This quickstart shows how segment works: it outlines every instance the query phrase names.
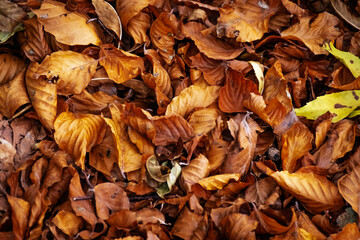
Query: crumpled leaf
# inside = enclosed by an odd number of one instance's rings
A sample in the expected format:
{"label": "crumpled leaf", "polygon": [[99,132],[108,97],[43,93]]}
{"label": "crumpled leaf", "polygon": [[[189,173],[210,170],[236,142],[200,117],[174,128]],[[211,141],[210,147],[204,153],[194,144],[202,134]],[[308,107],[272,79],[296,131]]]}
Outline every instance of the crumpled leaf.
{"label": "crumpled leaf", "polygon": [[235,58],[243,52],[243,48],[230,46],[230,44],[226,42],[211,36],[205,36],[200,32],[205,29],[205,26],[200,23],[194,22],[189,22],[182,26],[182,31],[186,37],[192,39],[195,43],[199,50],[208,57],[213,59],[226,60],[230,60]]}
{"label": "crumpled leaf", "polygon": [[225,217],[234,213],[238,213],[243,205],[247,204],[247,200],[246,202],[243,198],[238,198],[229,206],[225,207],[215,208],[211,209],[211,218],[218,228],[221,222]]}
{"label": "crumpled leaf", "polygon": [[100,59],[99,63],[104,67],[110,79],[111,79],[117,83],[122,83],[138,76],[144,68],[144,64],[142,59],[138,56],[116,48],[111,44],[104,44],[101,48],[99,55]]}
{"label": "crumpled leaf", "polygon": [[359,193],[360,179],[360,166],[356,166],[356,167],[352,169],[349,173],[343,176],[338,182],[338,186],[340,194],[341,194],[348,203],[352,206],[353,210],[357,212],[359,215],[359,196],[358,191]]}
{"label": "crumpled leaf", "polygon": [[2,54],[0,54],[0,62],[2,63],[0,67],[0,84],[3,84],[8,82],[11,80],[22,71],[25,66],[25,62],[21,59],[13,55],[6,53]]}
{"label": "crumpled leaf", "polygon": [[171,169],[169,174],[166,179],[166,184],[165,182],[160,185],[156,190],[157,194],[161,197],[164,198],[164,194],[165,195],[171,192],[172,188],[172,187],[176,182],[182,170],[181,166],[177,163],[179,162],[174,161],[173,163],[173,167]]}
{"label": "crumpled leaf", "polygon": [[26,85],[29,97],[34,108],[38,116],[40,121],[46,128],[50,129],[54,129],[54,122],[56,117],[57,111],[57,92],[56,88],[57,88],[56,84],[50,81],[50,82],[46,80],[45,76],[36,76],[36,72],[40,65],[36,62],[30,64],[26,73]]}
{"label": "crumpled leaf", "polygon": [[298,159],[304,155],[310,150],[312,149],[312,145],[313,135],[305,125],[300,122],[296,122],[298,123],[293,124],[290,129],[281,136],[281,145],[282,149],[281,151],[281,155],[283,170],[286,170],[291,173],[294,172],[296,165]]}
{"label": "crumpled leaf", "polygon": [[196,157],[196,158],[191,160],[190,164],[183,168],[182,170],[181,181],[181,185],[183,189],[187,192],[191,192],[191,186],[196,183],[200,181],[202,179],[208,176],[209,172],[209,162],[207,158],[203,155],[201,154]]}
{"label": "crumpled leaf", "polygon": [[122,36],[122,27],[120,19],[117,13],[113,7],[112,8],[111,4],[104,0],[92,0],[92,4],[94,5],[96,14],[97,14],[99,18],[102,22],[108,29],[113,30],[118,37],[120,40]]}
{"label": "crumpled leaf", "polygon": [[318,97],[314,100],[309,102],[304,106],[295,110],[296,116],[303,116],[309,119],[314,120],[328,111],[336,116],[332,120],[332,122],[337,122],[346,117],[357,108],[360,104],[359,98],[360,94],[360,90],[354,90],[352,91],[343,91],[341,92],[328,94]]}
{"label": "crumpled leaf", "polygon": [[23,19],[27,16],[27,15],[23,9],[15,3],[10,1],[5,0],[1,0],[0,3],[0,10],[1,8],[0,15],[0,31],[3,32],[12,32],[15,26]]}
{"label": "crumpled leaf", "polygon": [[222,219],[220,226],[220,230],[223,235],[226,236],[226,239],[233,239],[246,240],[244,239],[254,240],[256,239],[254,230],[257,228],[259,222],[253,217],[253,215],[248,216],[248,215],[240,213],[234,213]]}
{"label": "crumpled leaf", "polygon": [[216,101],[219,95],[220,86],[206,86],[192,85],[181,92],[179,96],[173,98],[169,105],[167,107],[165,115],[170,115],[177,114],[185,118],[194,108],[199,107],[207,107]]}
{"label": "crumpled leaf", "polygon": [[196,231],[201,225],[200,226],[202,219],[203,221],[203,216],[197,214],[191,211],[186,207],[184,207],[182,211],[179,215],[172,229],[172,234],[185,240],[190,240],[194,238],[192,237],[196,237]]}
{"label": "crumpled leaf", "polygon": [[56,79],[57,90],[57,94],[61,95],[80,94],[86,87],[89,83],[96,71],[97,63],[94,59],[83,54],[71,51],[57,51],[46,57],[36,70],[35,76],[39,76],[44,75],[51,80]]}
{"label": "crumpled leaf", "polygon": [[50,54],[51,50],[45,37],[45,33],[43,27],[38,21],[36,18],[32,18],[24,21],[25,30],[25,34],[26,38],[22,44],[21,48],[22,48],[26,56],[32,61],[40,61],[44,59],[46,55]]}
{"label": "crumpled leaf", "polygon": [[291,39],[301,40],[314,54],[328,54],[325,50],[321,48],[322,45],[325,40],[333,40],[340,35],[340,31],[335,27],[339,22],[338,18],[327,12],[323,12],[318,15],[310,24],[312,17],[308,16],[300,18],[300,22],[292,26],[281,33],[282,36]]}
{"label": "crumpled leaf", "polygon": [[330,235],[329,239],[332,240],[350,239],[358,239],[360,236],[359,228],[358,227],[356,223],[350,223],[346,225],[339,233]]}
{"label": "crumpled leaf", "polygon": [[86,152],[89,152],[95,145],[100,143],[103,139],[106,130],[104,121],[102,117],[90,114],[74,114],[70,112],[62,112],[56,119],[54,123],[54,127],[55,131],[54,136],[56,142],[62,150],[66,151],[74,156],[76,160],[76,164],[85,170],[85,158]]}
{"label": "crumpled leaf", "polygon": [[45,31],[50,33],[55,36],[56,40],[61,43],[69,45],[86,45],[90,44],[99,45],[101,44],[101,40],[99,39],[95,25],[92,23],[87,23],[88,17],[83,14],[75,12],[70,12],[65,9],[66,5],[60,2],[55,1],[51,0],[46,0],[42,2],[40,9],[35,9],[31,10],[37,15],[39,21],[44,27]]}
{"label": "crumpled leaf", "polygon": [[79,231],[83,224],[83,220],[72,212],[64,210],[61,210],[61,211],[57,213],[55,217],[51,220],[59,229],[70,237],[72,237],[79,232]]}
{"label": "crumpled leaf", "polygon": [[209,108],[204,108],[196,111],[191,114],[188,121],[190,125],[193,129],[195,135],[206,134],[213,129],[216,125],[216,120],[220,114],[217,108],[207,107]]}
{"label": "crumpled leaf", "polygon": [[151,24],[150,19],[151,21],[149,14],[148,14],[144,12],[140,12],[129,21],[127,28],[129,33],[132,37],[134,40],[135,45],[139,45],[143,43],[147,46],[150,44],[150,40],[146,33],[150,27]]}
{"label": "crumpled leaf", "polygon": [[12,118],[18,108],[28,103],[30,103],[25,86],[25,69],[17,75],[11,80],[5,84],[1,84],[0,87],[0,112],[5,116],[8,118]]}
{"label": "crumpled leaf", "polygon": [[129,209],[130,203],[126,193],[120,186],[115,183],[106,182],[106,183],[97,184],[94,188],[95,194],[96,211],[99,218],[106,219],[110,218],[110,213],[117,212],[123,209]]}
{"label": "crumpled leaf", "polygon": [[258,95],[257,86],[253,82],[245,78],[242,73],[234,70],[228,70],[225,85],[220,89],[219,100],[219,108],[224,112],[230,113],[237,112],[243,112],[247,110],[244,106],[244,101],[250,98],[250,93],[253,92]]}
{"label": "crumpled leaf", "polygon": [[115,145],[117,150],[116,155],[117,153],[117,162],[121,171],[124,172],[128,172],[140,169],[141,165],[141,160],[142,156],[138,151],[135,145],[130,141],[127,130],[127,125],[119,119],[121,114],[119,110],[116,105],[112,104],[111,103],[110,108],[112,119],[104,118],[107,124],[110,126],[113,137],[115,141]]}
{"label": "crumpled leaf", "polygon": [[334,211],[340,208],[344,205],[342,198],[336,186],[330,181],[326,178],[322,176],[311,173],[290,173],[287,171],[281,171],[273,172],[268,169],[267,174],[273,178],[279,185],[291,194],[296,198],[305,206],[308,211],[315,213],[319,213],[325,210]]}
{"label": "crumpled leaf", "polygon": [[175,51],[173,47],[175,43],[174,35],[177,33],[178,23],[175,15],[167,12],[162,12],[153,23],[150,28],[150,37],[153,44],[158,50],[159,53],[163,58],[166,63],[170,65],[175,58]]}
{"label": "crumpled leaf", "polygon": [[221,189],[226,185],[228,184],[230,180],[233,180],[238,181],[241,175],[239,174],[219,174],[221,175],[216,175],[208,177],[203,179],[198,182],[201,186],[207,190],[216,190]]}
{"label": "crumpled leaf", "polygon": [[355,78],[359,77],[360,75],[360,58],[349,52],[346,52],[336,49],[332,41],[329,43],[325,43],[323,47],[326,50],[342,62],[351,72]]}

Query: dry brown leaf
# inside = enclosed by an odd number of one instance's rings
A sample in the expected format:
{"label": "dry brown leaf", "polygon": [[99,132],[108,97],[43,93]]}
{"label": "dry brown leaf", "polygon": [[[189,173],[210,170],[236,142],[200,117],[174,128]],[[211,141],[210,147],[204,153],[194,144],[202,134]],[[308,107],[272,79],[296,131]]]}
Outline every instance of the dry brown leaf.
{"label": "dry brown leaf", "polygon": [[118,212],[123,209],[129,209],[130,203],[126,193],[120,186],[114,183],[107,182],[99,184],[94,187],[95,196],[96,210],[98,217],[106,220],[110,217],[110,213]]}
{"label": "dry brown leaf", "polygon": [[189,123],[182,117],[175,114],[168,116],[155,116],[152,118],[154,126],[155,126],[156,132],[155,136],[152,141],[153,141],[154,145],[159,146],[164,146],[173,143],[177,143],[180,137],[184,143],[189,140],[194,135],[193,130]]}
{"label": "dry brown leaf", "polygon": [[137,217],[135,212],[128,210],[123,209],[125,210],[120,210],[120,211],[111,215],[106,221],[109,225],[114,227],[121,228],[132,228],[136,226],[137,221]]}
{"label": "dry brown leaf", "polygon": [[86,87],[89,83],[96,71],[97,63],[94,59],[86,55],[71,51],[57,51],[46,57],[36,70],[35,76],[39,76],[44,75],[49,79],[56,82],[57,88],[57,94],[62,95],[80,94]]}
{"label": "dry brown leaf", "polygon": [[79,175],[73,167],[71,167],[71,169],[73,176],[70,183],[69,188],[69,197],[71,204],[71,206],[76,215],[77,216],[81,217],[93,227],[94,227],[97,222],[97,218],[95,214],[95,211],[92,204],[90,200],[83,200],[79,201],[75,199],[77,198],[81,198],[86,196],[82,188]]}
{"label": "dry brown leaf", "polygon": [[304,212],[300,212],[300,214],[298,217],[298,223],[299,227],[300,227],[310,233],[311,233],[311,235],[317,239],[322,240],[323,240],[327,239],[325,235],[321,232],[311,220]]}
{"label": "dry brown leaf", "polygon": [[119,109],[114,104],[110,104],[110,108],[112,119],[104,118],[107,124],[110,126],[113,137],[115,141],[116,150],[117,158],[117,162],[121,171],[124,172],[128,172],[140,169],[141,167],[141,159],[142,157],[135,145],[130,141],[128,134],[127,128],[128,128],[126,124],[119,119],[121,114]]}
{"label": "dry brown leaf", "polygon": [[56,142],[61,149],[74,156],[76,160],[76,164],[85,170],[85,158],[86,152],[90,152],[91,149],[97,144],[101,143],[105,134],[105,123],[102,117],[90,114],[78,114],[76,115],[70,112],[62,112],[56,119],[54,123],[54,127],[55,131],[54,136]]}
{"label": "dry brown leaf", "polygon": [[28,103],[30,103],[25,86],[25,69],[22,70],[22,71],[11,80],[8,82],[0,85],[0,112],[5,116],[8,118],[12,118],[14,115],[17,109],[24,105]]}
{"label": "dry brown leaf", "polygon": [[46,80],[44,76],[40,77],[36,77],[35,73],[39,67],[39,63],[35,62],[29,65],[29,67],[26,73],[26,85],[29,97],[34,108],[41,122],[45,127],[49,129],[53,129],[57,111],[57,93],[56,89],[57,87],[55,83],[50,81],[50,82]]}
{"label": "dry brown leaf", "polygon": [[132,143],[136,145],[138,149],[141,154],[148,154],[153,155],[154,153],[154,146],[151,141],[150,141],[140,133],[129,126],[128,129],[128,134],[130,139]]}
{"label": "dry brown leaf", "polygon": [[226,60],[230,60],[235,58],[243,52],[243,49],[239,47],[234,47],[230,45],[230,44],[226,42],[211,36],[205,36],[200,32],[205,29],[205,26],[200,23],[194,22],[190,22],[182,26],[182,31],[186,37],[192,39],[195,43],[199,50],[208,57],[213,59]]}
{"label": "dry brown leaf", "polygon": [[147,46],[150,44],[150,40],[146,33],[150,27],[150,15],[144,12],[140,12],[129,21],[128,24],[127,28],[129,33],[132,37],[134,40],[135,45],[139,45],[143,43]]}
{"label": "dry brown leaf", "polygon": [[87,45],[89,44],[100,45],[101,41],[98,36],[96,26],[92,23],[87,23],[88,17],[83,14],[75,12],[70,12],[65,9],[66,5],[60,2],[55,1],[51,0],[45,0],[41,5],[40,9],[31,9],[37,16],[39,21],[44,27],[45,31],[50,33],[55,36],[56,40],[61,43],[69,45]]}
{"label": "dry brown leaf", "polygon": [[173,48],[175,41],[174,36],[177,34],[178,22],[175,15],[171,13],[166,12],[162,12],[152,24],[150,28],[150,38],[153,44],[158,50],[160,55],[169,66],[173,62],[175,58],[175,51]]}
{"label": "dry brown leaf", "polygon": [[246,111],[244,105],[244,101],[250,98],[251,93],[259,94],[256,85],[252,81],[245,79],[244,75],[240,72],[233,70],[228,70],[225,85],[220,89],[219,100],[219,108],[224,112],[229,113],[238,112],[242,112]]}
{"label": "dry brown leaf", "polygon": [[327,12],[320,13],[311,23],[312,17],[308,16],[301,18],[299,23],[293,25],[281,33],[282,36],[291,39],[299,40],[303,42],[314,54],[328,54],[326,50],[322,49],[322,45],[325,40],[333,40],[340,35],[340,31],[335,27],[339,22],[338,18]]}
{"label": "dry brown leaf", "polygon": [[304,16],[306,12],[305,10],[300,7],[295,3],[289,0],[281,0],[281,1],[283,5],[287,10],[288,11],[293,14],[297,15],[299,18]]}
{"label": "dry brown leaf", "polygon": [[315,132],[315,144],[316,148],[319,148],[324,141],[325,141],[327,134],[330,129],[332,121],[332,119],[334,116],[329,112],[319,117],[316,121],[317,122],[321,121],[321,122],[317,124]]}
{"label": "dry brown leaf", "polygon": [[27,57],[32,61],[42,61],[45,57],[47,55],[51,53],[52,52],[47,42],[45,37],[45,33],[43,27],[38,21],[36,18],[32,18],[24,21],[25,31],[25,37],[26,37],[21,47]]}
{"label": "dry brown leaf", "polygon": [[260,5],[257,0],[248,0],[241,4],[236,2],[234,3],[219,9],[220,15],[218,19],[217,28],[217,32],[219,37],[225,36],[231,38],[236,38],[236,41],[243,42],[249,42],[261,39],[264,34],[268,31],[268,26],[270,17],[274,15],[278,9],[279,5],[278,1],[271,1],[263,2]]}
{"label": "dry brown leaf", "polygon": [[220,114],[217,108],[214,108],[210,107],[208,108],[204,108],[196,111],[191,114],[188,121],[190,125],[193,129],[195,135],[206,134],[212,130],[216,125],[216,120]]}
{"label": "dry brown leaf", "polygon": [[172,234],[185,240],[190,240],[195,238],[196,240],[196,233],[197,229],[201,226],[201,221],[203,220],[203,216],[197,214],[192,212],[186,207],[184,207],[182,211],[177,218],[177,220],[174,225],[172,229]]}
{"label": "dry brown leaf", "polygon": [[180,183],[183,189],[187,192],[191,192],[191,186],[196,183],[200,181],[202,179],[208,176],[209,172],[209,162],[207,158],[204,155],[200,154],[195,159],[191,160],[190,164],[182,169],[181,178],[181,183]]}
{"label": "dry brown leaf", "polygon": [[12,197],[14,196],[7,195],[7,198],[12,211],[11,217],[13,226],[13,230],[15,237],[15,239],[24,239],[26,236],[26,232],[28,225],[28,219],[30,211],[30,204],[26,201],[20,198]]}
{"label": "dry brown leaf", "polygon": [[119,16],[115,10],[111,5],[111,4],[104,0],[93,0],[92,3],[95,7],[95,11],[99,18],[106,27],[111,30],[115,32],[119,39],[121,39],[122,33],[122,28]]}
{"label": "dry brown leaf", "polygon": [[286,171],[280,171],[276,172],[268,172],[267,174],[271,176],[279,185],[291,194],[296,198],[305,206],[308,211],[315,213],[319,213],[325,210],[334,211],[339,209],[344,205],[342,197],[339,192],[336,186],[330,181],[324,177],[317,175],[313,173],[290,173]]}
{"label": "dry brown leaf", "polygon": [[298,159],[305,155],[308,151],[312,149],[312,144],[313,136],[309,129],[301,122],[296,122],[298,123],[293,124],[289,130],[284,133],[281,137],[281,156],[283,169],[291,173],[295,171],[296,164]]}
{"label": "dry brown leaf", "polygon": [[250,240],[254,240],[256,239],[254,230],[256,229],[258,225],[258,221],[251,215],[249,216],[244,214],[238,213],[233,213],[222,220],[219,228],[222,234],[223,235],[228,239]]}
{"label": "dry brown leaf", "polygon": [[190,56],[189,58],[191,61],[191,67],[194,67],[202,71],[204,78],[208,84],[213,85],[221,85],[223,82],[225,78],[225,70],[226,66],[224,62],[222,61],[215,60],[207,57],[203,54],[199,53],[194,56]]}
{"label": "dry brown leaf", "polygon": [[0,69],[0,84],[4,84],[10,81],[11,80],[22,71],[25,66],[25,62],[21,59],[13,55],[6,53],[2,54],[0,54],[0,60],[1,64]]}
{"label": "dry brown leaf", "polygon": [[338,182],[338,186],[340,194],[341,194],[348,203],[352,206],[353,210],[357,212],[359,215],[359,200],[360,172],[360,166],[355,166],[351,171],[351,172],[342,177]]}
{"label": "dry brown leaf", "polygon": [[199,107],[207,107],[216,101],[219,95],[219,91],[220,87],[216,86],[208,86],[192,85],[181,92],[179,96],[173,98],[169,105],[167,107],[165,115],[170,115],[177,114],[185,118],[194,108]]}
{"label": "dry brown leaf", "polygon": [[104,67],[110,79],[114,80],[117,83],[122,83],[138,76],[144,68],[144,64],[142,59],[138,56],[127,52],[123,50],[115,48],[112,44],[104,44],[101,48],[99,55],[100,59],[99,63]]}
{"label": "dry brown leaf", "polygon": [[206,155],[209,161],[210,167],[210,172],[213,172],[219,169],[223,163],[226,157],[227,153],[227,149],[230,143],[221,139],[217,139],[210,145],[209,149],[206,153]]}
{"label": "dry brown leaf", "polygon": [[12,32],[16,25],[27,16],[26,12],[16,3],[9,1],[1,1],[1,5],[0,24],[0,31],[3,32]]}
{"label": "dry brown leaf", "polygon": [[61,211],[57,213],[55,217],[51,220],[59,229],[70,237],[72,237],[76,235],[79,231],[83,224],[83,220],[72,212],[64,210],[61,210]]}
{"label": "dry brown leaf", "polygon": [[209,190],[216,190],[221,189],[226,185],[228,184],[230,180],[233,180],[238,181],[241,175],[239,174],[219,174],[221,175],[216,175],[208,177],[203,179],[198,182],[204,189]]}
{"label": "dry brown leaf", "polygon": [[211,209],[211,217],[216,226],[219,227],[219,226],[221,222],[225,217],[234,213],[239,213],[242,206],[248,203],[242,198],[237,198],[230,206],[226,207],[217,208]]}

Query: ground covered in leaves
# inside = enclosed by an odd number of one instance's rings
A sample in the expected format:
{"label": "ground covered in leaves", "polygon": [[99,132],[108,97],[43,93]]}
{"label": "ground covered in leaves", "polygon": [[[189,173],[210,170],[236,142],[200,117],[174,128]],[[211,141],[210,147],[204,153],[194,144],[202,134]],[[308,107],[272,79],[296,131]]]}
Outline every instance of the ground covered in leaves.
{"label": "ground covered in leaves", "polygon": [[0,239],[231,239],[358,239],[360,235],[358,225],[360,182],[359,113],[360,97],[360,41],[360,1],[223,0],[207,1],[183,0],[64,0],[60,1],[48,0],[0,0]]}

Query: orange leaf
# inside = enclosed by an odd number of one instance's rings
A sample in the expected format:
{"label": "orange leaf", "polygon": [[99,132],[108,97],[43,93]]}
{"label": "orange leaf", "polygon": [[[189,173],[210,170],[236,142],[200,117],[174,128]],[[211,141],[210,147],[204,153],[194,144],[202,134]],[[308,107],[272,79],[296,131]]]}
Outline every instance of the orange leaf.
{"label": "orange leaf", "polygon": [[129,33],[132,37],[134,40],[135,45],[139,45],[143,43],[147,46],[150,44],[150,40],[147,35],[147,32],[150,27],[150,15],[144,12],[140,12],[129,21],[128,24],[127,28]]}
{"label": "orange leaf", "polygon": [[28,103],[30,103],[25,86],[25,69],[22,69],[24,70],[17,75],[11,80],[5,84],[1,84],[0,87],[0,112],[5,116],[8,118],[12,118],[18,108]]}
{"label": "orange leaf", "polygon": [[330,235],[329,240],[334,240],[351,239],[358,239],[360,238],[360,234],[359,229],[356,223],[348,223],[342,230],[342,231],[336,234],[334,234]]}
{"label": "orange leaf", "polygon": [[94,187],[95,194],[96,210],[98,217],[103,219],[107,219],[110,217],[110,213],[117,212],[123,209],[129,209],[130,205],[129,200],[125,191],[118,185],[114,183],[107,182],[99,184]]}
{"label": "orange leaf", "polygon": [[216,125],[216,120],[219,116],[219,112],[217,108],[216,108],[208,107],[210,108],[206,108],[198,110],[192,113],[188,121],[190,125],[194,130],[194,135],[206,134],[213,129]]}
{"label": "orange leaf", "polygon": [[327,134],[330,129],[332,121],[332,119],[334,116],[329,112],[326,113],[322,115],[323,116],[318,117],[314,123],[315,126],[316,124],[315,140],[315,144],[316,148],[320,147],[320,146],[325,140],[327,136]]}
{"label": "orange leaf", "polygon": [[190,240],[197,236],[196,231],[200,226],[202,219],[203,221],[203,216],[197,214],[192,212],[186,207],[185,206],[177,218],[177,220],[174,225],[171,231],[173,233],[172,234],[185,240]]}
{"label": "orange leaf", "polygon": [[175,41],[174,36],[177,32],[178,22],[175,15],[171,13],[166,12],[162,12],[152,24],[150,28],[150,36],[152,44],[158,49],[160,56],[162,56],[166,63],[169,65],[172,63],[175,57],[175,52],[173,48]]}
{"label": "orange leaf", "polygon": [[132,143],[136,145],[139,150],[140,153],[143,154],[148,154],[153,155],[154,153],[154,145],[145,137],[137,131],[133,129],[133,128],[129,126],[128,129],[128,134],[130,139]]}
{"label": "orange leaf", "polygon": [[104,44],[101,48],[99,55],[100,59],[99,63],[104,67],[110,79],[114,80],[117,83],[122,83],[138,76],[144,68],[144,64],[142,59],[138,56],[127,52],[123,50],[115,48],[112,44]]}
{"label": "orange leaf", "polygon": [[290,173],[286,171],[281,171],[279,172],[275,172],[267,173],[283,188],[291,194],[301,202],[310,212],[317,213],[321,212],[325,210],[334,211],[340,209],[344,204],[342,198],[336,186],[326,178],[322,176],[317,175],[313,173]]}
{"label": "orange leaf", "polygon": [[290,173],[294,172],[296,166],[297,160],[307,153],[308,151],[312,149],[312,144],[313,136],[309,129],[301,122],[296,122],[298,123],[293,124],[289,130],[281,136],[281,149],[282,147],[281,153],[282,163],[283,169],[289,171]]}
{"label": "orange leaf", "polygon": [[87,23],[88,18],[86,15],[75,12],[70,12],[65,9],[66,5],[60,2],[55,1],[51,0],[46,0],[42,2],[40,9],[31,9],[37,16],[39,21],[44,27],[46,32],[48,32],[55,36],[56,40],[63,44],[72,45],[87,45],[89,44],[100,45],[101,41],[97,35],[97,31],[93,23]]}
{"label": "orange leaf", "polygon": [[55,217],[51,220],[59,229],[70,237],[72,237],[76,235],[79,231],[83,224],[83,220],[72,212],[64,210],[61,210],[61,211],[57,213]]}
{"label": "orange leaf", "polygon": [[104,118],[106,122],[110,127],[114,139],[117,152],[117,162],[121,171],[124,172],[128,172],[136,170],[141,168],[141,161],[142,155],[138,151],[135,145],[130,141],[127,130],[127,125],[120,120],[120,116],[121,114],[119,109],[113,103],[109,107],[112,115],[112,119]]}
{"label": "orange leaf", "polygon": [[225,79],[225,69],[226,67],[224,62],[222,61],[215,60],[207,57],[203,54],[199,53],[194,56],[190,56],[191,63],[191,67],[194,67],[202,71],[204,78],[208,84],[213,85],[220,85],[222,84],[224,79]]}
{"label": "orange leaf", "polygon": [[289,28],[282,32],[281,35],[290,39],[300,40],[315,54],[328,54],[326,50],[322,49],[322,46],[325,40],[333,40],[341,34],[339,30],[335,26],[339,23],[339,19],[331,14],[327,12],[323,12],[318,15],[313,21],[311,16],[302,17],[298,23],[293,25]]}
{"label": "orange leaf", "polygon": [[247,200],[246,202],[243,198],[237,198],[231,205],[227,207],[215,208],[211,209],[211,218],[218,228],[221,222],[225,217],[234,213],[236,213],[240,212],[240,208],[245,204],[247,204]]}
{"label": "orange leaf", "polygon": [[119,39],[121,39],[122,33],[122,28],[119,16],[111,4],[104,0],[93,0],[92,3],[95,7],[95,11],[99,18],[106,27],[111,30],[117,35]]}
{"label": "orange leaf", "polygon": [[26,85],[29,97],[34,108],[41,122],[45,127],[49,129],[53,129],[57,111],[57,101],[56,84],[52,82],[47,81],[44,76],[40,77],[36,77],[35,73],[39,67],[39,65],[36,61],[30,64],[30,65],[26,73]]}
{"label": "orange leaf", "polygon": [[201,186],[207,190],[216,190],[221,189],[226,185],[228,184],[230,180],[233,180],[238,181],[241,175],[239,174],[221,174],[219,175],[211,176],[203,179],[198,182]]}
{"label": "orange leaf", "polygon": [[191,192],[191,186],[196,183],[200,181],[202,179],[208,176],[209,172],[209,162],[207,158],[204,155],[200,154],[195,159],[191,160],[190,164],[182,169],[181,174],[181,183],[180,183],[183,189],[187,192]]}
{"label": "orange leaf", "polygon": [[359,215],[359,194],[358,194],[360,190],[360,167],[359,165],[354,168],[353,168],[351,172],[343,176],[338,182],[338,186],[340,194],[341,194],[348,203],[352,206],[353,210],[357,212]]}
{"label": "orange leaf", "polygon": [[26,237],[26,233],[28,226],[28,219],[30,211],[30,204],[26,201],[20,198],[12,197],[14,196],[7,195],[7,198],[10,206],[12,210],[11,219],[12,219],[13,231],[16,239],[23,239]]}
{"label": "orange leaf", "polygon": [[86,55],[71,51],[57,51],[46,57],[43,61],[39,66],[35,73],[36,76],[45,75],[48,79],[59,78],[56,80],[57,88],[57,94],[62,95],[80,94],[86,87],[89,83],[92,77],[96,73],[97,62],[92,58]]}
{"label": "orange leaf", "polygon": [[86,152],[90,152],[90,151],[95,145],[100,143],[103,139],[106,130],[104,121],[102,117],[90,114],[78,114],[76,115],[70,112],[62,112],[56,119],[54,125],[55,130],[54,137],[56,142],[62,150],[66,151],[72,155],[76,158],[76,164],[85,170],[85,158]]}
{"label": "orange leaf", "polygon": [[30,18],[32,19],[28,19],[23,22],[25,27],[26,38],[22,44],[21,47],[23,50],[26,56],[32,61],[42,61],[45,57],[47,55],[51,53],[51,50],[46,40],[44,31],[43,27],[38,21],[36,18]]}
{"label": "orange leaf", "polygon": [[0,54],[0,62],[2,63],[0,69],[0,84],[4,84],[10,81],[11,80],[22,71],[25,66],[25,62],[21,59],[17,57],[10,54],[4,53],[5,54]]}
{"label": "orange leaf", "polygon": [[273,218],[270,217],[263,212],[259,210],[255,207],[254,210],[256,216],[262,228],[264,228],[266,232],[270,233],[271,234],[281,234],[287,232],[297,221],[297,217],[294,210],[292,208],[292,215],[291,222],[287,225],[289,226],[285,226],[281,224]]}
{"label": "orange leaf", "polygon": [[185,36],[193,40],[200,51],[208,57],[213,59],[226,60],[230,60],[235,58],[243,52],[243,48],[239,48],[231,46],[230,44],[224,41],[211,36],[205,36],[200,32],[205,29],[205,26],[200,23],[194,22],[189,22],[182,26],[182,30]]}
{"label": "orange leaf", "polygon": [[223,219],[220,225],[220,229],[222,234],[228,239],[250,240],[255,240],[255,234],[254,230],[257,228],[258,222],[254,217],[239,213],[233,213]]}
{"label": "orange leaf", "polygon": [[206,107],[210,105],[216,101],[219,95],[219,91],[220,87],[216,86],[207,86],[193,85],[181,91],[180,95],[172,99],[172,100],[168,106],[165,115],[170,115],[177,114],[185,118],[194,108],[199,107]]}
{"label": "orange leaf", "polygon": [[219,102],[219,108],[224,112],[229,113],[238,112],[242,112],[246,111],[244,105],[244,101],[250,98],[250,93],[259,94],[256,85],[252,81],[245,79],[242,73],[230,69],[227,73],[226,84],[220,89]]}

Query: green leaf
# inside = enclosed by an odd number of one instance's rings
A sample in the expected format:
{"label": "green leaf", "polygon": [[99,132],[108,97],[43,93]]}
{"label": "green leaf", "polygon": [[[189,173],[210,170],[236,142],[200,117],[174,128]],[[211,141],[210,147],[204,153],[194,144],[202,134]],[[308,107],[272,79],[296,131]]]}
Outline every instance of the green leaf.
{"label": "green leaf", "polygon": [[348,115],[349,118],[352,118],[357,116],[360,115],[360,109],[356,109],[358,110],[355,110]]}
{"label": "green leaf", "polygon": [[343,63],[351,72],[355,78],[359,77],[360,75],[360,58],[359,58],[351,53],[342,51],[339,50],[334,47],[333,42],[330,42],[330,44],[327,43],[323,45],[323,48],[333,55]]}
{"label": "green leaf", "polygon": [[328,94],[319,97],[312,101],[307,103],[304,107],[296,109],[295,108],[295,112],[297,116],[303,116],[309,119],[314,120],[320,116],[328,111],[336,115],[332,120],[333,122],[337,122],[346,117],[358,107],[360,106],[360,90],[353,90],[351,91],[344,91],[336,93]]}
{"label": "green leaf", "polygon": [[0,31],[0,44],[5,42],[17,32],[20,31],[24,30],[24,27],[22,23],[18,23],[20,24],[16,25],[12,32],[8,32]]}
{"label": "green leaf", "polygon": [[167,178],[166,182],[162,183],[156,190],[157,194],[161,197],[163,198],[164,196],[165,195],[171,192],[172,187],[176,182],[181,172],[181,167],[178,162],[173,161],[173,166]]}
{"label": "green leaf", "polygon": [[164,183],[163,183],[157,188],[156,189],[157,194],[162,198],[164,198],[165,195],[171,192],[171,191],[168,186],[166,182]]}

